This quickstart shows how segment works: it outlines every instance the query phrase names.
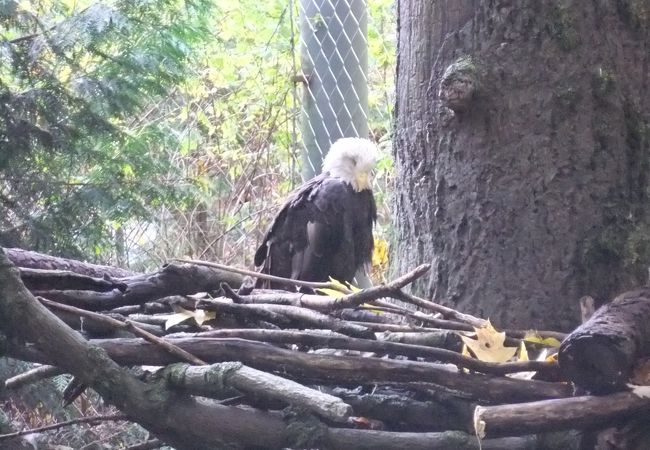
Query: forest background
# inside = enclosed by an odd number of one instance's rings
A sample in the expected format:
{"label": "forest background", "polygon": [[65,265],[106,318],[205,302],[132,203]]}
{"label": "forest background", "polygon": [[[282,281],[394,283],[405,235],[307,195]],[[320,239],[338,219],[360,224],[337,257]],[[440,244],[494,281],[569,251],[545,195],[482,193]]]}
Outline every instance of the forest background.
{"label": "forest background", "polygon": [[[297,6],[293,1],[196,1],[184,2],[6,1],[0,7],[1,48],[0,58],[0,246],[25,248],[55,255],[130,268],[137,271],[154,269],[169,258],[185,256],[250,267],[255,247],[287,193],[300,183],[300,84],[293,81],[300,70]],[[380,205],[379,239],[386,240],[390,236],[389,198],[392,163],[390,156],[391,109],[394,99],[395,38],[396,28],[393,1],[382,0],[369,3],[369,122],[372,138],[385,150],[379,165],[377,199]]]}

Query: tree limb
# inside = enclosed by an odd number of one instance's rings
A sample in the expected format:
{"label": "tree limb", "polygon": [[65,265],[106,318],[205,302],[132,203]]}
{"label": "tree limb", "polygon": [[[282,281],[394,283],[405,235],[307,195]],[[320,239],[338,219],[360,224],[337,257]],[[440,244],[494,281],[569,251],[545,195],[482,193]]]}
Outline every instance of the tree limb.
{"label": "tree limb", "polygon": [[523,435],[568,429],[579,429],[603,426],[642,413],[650,413],[650,399],[642,398],[631,392],[621,392],[605,396],[586,396],[539,401],[527,403],[498,405],[492,406],[478,406],[475,412],[475,423],[479,436],[490,437]]}
{"label": "tree limb", "polygon": [[57,367],[48,365],[41,365],[43,366],[36,367],[20,374],[7,379],[4,382],[5,389],[17,389],[24,386],[41,380],[47,378],[54,377],[65,372]]}
{"label": "tree limb", "polygon": [[165,377],[172,385],[202,395],[213,392],[220,393],[224,387],[231,387],[243,392],[273,399],[278,399],[289,405],[293,405],[305,408],[327,419],[337,422],[344,422],[352,413],[352,407],[343,402],[340,398],[309,388],[290,380],[248,367],[240,363],[222,363],[199,367],[182,364],[176,364],[165,368]]}
{"label": "tree limb", "polygon": [[0,441],[11,439],[16,437],[58,429],[73,425],[84,423],[94,423],[104,421],[127,421],[129,420],[127,416],[123,414],[115,414],[111,415],[101,415],[78,418],[45,426],[6,434],[0,435]]}

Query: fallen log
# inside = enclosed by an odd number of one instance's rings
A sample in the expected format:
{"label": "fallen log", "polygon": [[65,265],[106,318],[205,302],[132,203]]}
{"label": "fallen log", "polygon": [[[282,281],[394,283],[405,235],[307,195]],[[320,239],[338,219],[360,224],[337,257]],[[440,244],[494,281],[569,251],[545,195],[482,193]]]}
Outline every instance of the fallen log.
{"label": "fallen log", "polygon": [[233,388],[239,391],[264,397],[282,400],[287,404],[305,408],[314,413],[335,422],[344,422],[352,413],[352,407],[335,396],[312,389],[290,380],[248,367],[240,363],[231,362],[202,366],[192,366],[188,364],[177,364],[168,366],[163,372],[165,379],[176,388],[200,395],[208,396],[212,393],[218,394],[222,391]]}
{"label": "fallen log", "polygon": [[583,396],[570,398],[547,400],[526,403],[489,406],[478,406],[475,412],[475,423],[477,435],[488,438],[505,436],[526,435],[548,431],[592,428],[602,426],[609,426],[628,418],[650,413],[650,399],[641,397],[631,392],[621,392],[603,396]]}
{"label": "fallen log", "polygon": [[21,280],[30,291],[38,290],[67,289],[92,290],[97,291],[126,290],[127,285],[119,280],[115,280],[110,277],[93,277],[65,270],[50,270],[27,268],[19,267]]}
{"label": "fallen log", "polygon": [[16,248],[3,248],[4,251],[10,261],[17,267],[26,268],[50,270],[63,270],[89,276],[102,278],[106,276],[117,278],[131,277],[138,273],[115,267],[87,263],[75,260],[56,257],[32,251]]}
{"label": "fallen log", "polygon": [[[187,333],[179,333],[166,336],[170,338],[239,338],[271,343],[294,344],[310,347],[343,349],[405,356],[415,358],[423,358],[450,363],[479,372],[495,375],[529,371],[537,371],[549,374],[555,374],[557,370],[556,364],[543,361],[525,361],[505,363],[490,363],[462,355],[458,352],[427,345],[416,345],[393,340],[392,335],[380,336],[379,340],[358,339],[333,332],[295,331],[281,330],[247,329],[223,329],[191,334]],[[412,333],[422,334],[426,337],[431,333]]]}
{"label": "fallen log", "polygon": [[[452,366],[422,362],[345,356],[316,355],[282,349],[268,344],[240,339],[168,339],[172,344],[208,363],[238,361],[257,369],[286,374],[293,379],[298,379],[307,383],[340,383],[345,386],[354,383],[362,384],[421,381],[432,383],[450,390],[463,393],[484,401],[515,402],[564,397],[571,395],[570,387],[564,384],[496,377],[460,372]],[[180,360],[164,350],[141,339],[96,339],[89,342],[104,349],[113,360],[123,365],[166,365]],[[24,360],[49,364],[54,362],[33,349],[13,348],[7,353]]]}
{"label": "fallen log", "polygon": [[623,389],[628,381],[636,361],[650,354],[650,289],[645,288],[624,293],[595,312],[591,318],[575,330],[563,341],[559,351],[558,358],[561,371],[578,386],[592,393],[605,393]]}
{"label": "fallen log", "polygon": [[242,281],[242,276],[230,272],[198,265],[194,266],[187,264],[169,264],[156,273],[140,275],[119,280],[126,285],[126,289],[114,289],[109,292],[99,292],[87,290],[56,290],[34,291],[33,294],[64,304],[92,311],[101,311],[129,305],[137,305],[173,295],[187,295],[202,292],[219,291],[221,283],[225,282],[232,286],[238,287]]}

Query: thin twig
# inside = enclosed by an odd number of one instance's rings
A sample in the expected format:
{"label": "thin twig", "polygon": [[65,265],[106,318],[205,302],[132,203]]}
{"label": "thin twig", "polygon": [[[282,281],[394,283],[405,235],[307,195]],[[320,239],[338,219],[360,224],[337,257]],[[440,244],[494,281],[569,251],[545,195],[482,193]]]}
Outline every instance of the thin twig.
{"label": "thin twig", "polygon": [[312,282],[290,279],[234,267],[217,263],[189,259],[175,258],[171,260],[184,263],[207,266],[239,274],[277,282],[285,284],[288,286],[299,286],[308,287],[314,289],[332,289],[349,295],[352,291],[344,287],[341,283],[323,282]]}
{"label": "thin twig", "polygon": [[133,322],[128,320],[122,321],[116,319],[105,315],[88,311],[68,305],[64,305],[41,297],[36,297],[39,301],[48,307],[72,313],[107,325],[117,329],[124,329],[150,342],[163,348],[167,351],[183,360],[194,364],[205,365],[206,363],[188,352],[170,343],[164,339],[156,336],[136,326]]}
{"label": "thin twig", "polygon": [[346,308],[355,307],[361,304],[379,299],[385,297],[396,297],[401,293],[401,289],[426,273],[430,268],[430,264],[423,264],[404,275],[388,283],[368,288],[361,291],[349,294],[333,302],[332,306],[336,308]]}
{"label": "thin twig", "polygon": [[127,421],[129,420],[127,416],[123,414],[116,414],[112,415],[101,415],[74,419],[67,421],[36,428],[0,435],[0,440],[6,440],[25,435],[58,429],[72,425],[84,423],[89,423],[103,421]]}
{"label": "thin twig", "polygon": [[449,318],[470,324],[475,327],[483,327],[487,322],[486,320],[467,314],[465,314],[453,309],[439,304],[399,290],[398,299],[425,309],[434,312],[442,314],[445,318],[449,319]]}

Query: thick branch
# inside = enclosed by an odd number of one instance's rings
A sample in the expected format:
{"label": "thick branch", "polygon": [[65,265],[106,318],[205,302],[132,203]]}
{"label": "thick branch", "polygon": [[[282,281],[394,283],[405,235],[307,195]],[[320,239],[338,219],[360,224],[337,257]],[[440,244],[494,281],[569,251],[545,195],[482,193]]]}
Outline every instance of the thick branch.
{"label": "thick branch", "polygon": [[63,270],[93,277],[102,278],[107,275],[111,277],[119,278],[135,276],[134,272],[116,267],[99,265],[81,262],[76,260],[61,258],[21,249],[17,248],[4,248],[5,253],[11,262],[17,266],[22,268],[26,268],[50,270]]}
{"label": "thick branch", "polygon": [[558,370],[556,364],[540,361],[528,361],[504,363],[489,363],[465,356],[457,352],[434,347],[379,340],[379,341],[346,337],[331,333],[330,334],[281,330],[247,329],[225,329],[199,333],[193,336],[206,338],[210,337],[219,338],[237,337],[271,343],[298,344],[313,347],[326,348],[345,349],[384,354],[399,355],[414,357],[422,357],[455,364],[462,367],[476,371],[496,375],[526,371],[541,371],[547,373],[554,373]]}
{"label": "thick branch", "polygon": [[571,333],[561,345],[558,357],[561,370],[575,383],[590,392],[609,392],[622,389],[629,380],[635,362],[640,358],[650,354],[650,289],[641,289],[622,294],[613,301],[596,311],[590,319]]}
{"label": "thick branch", "polygon": [[[264,313],[278,315],[282,317],[299,323],[302,327],[309,328],[320,328],[329,329],[333,331],[352,336],[374,339],[374,334],[365,327],[335,318],[329,316],[321,313],[303,308],[287,305],[264,305],[260,304],[242,305],[234,304],[220,300],[201,300],[200,307],[211,310],[233,312],[243,312],[251,315],[264,317]],[[276,322],[267,317],[267,321]]]}
{"label": "thick branch", "polygon": [[70,271],[54,270],[48,270],[28,268],[19,268],[22,281],[30,290],[74,289],[85,290],[108,291],[115,289],[123,291],[127,289],[127,285],[123,282],[105,278],[92,277],[87,275],[78,274]]}
{"label": "thick branch", "polygon": [[35,295],[39,295],[54,301],[92,311],[98,311],[109,310],[120,306],[141,304],[154,300],[172,295],[186,295],[219,290],[221,282],[226,282],[232,286],[240,286],[242,278],[233,273],[196,265],[177,265],[171,264],[156,273],[136,276],[120,280],[127,285],[124,291],[115,289],[110,292],[101,292],[78,290],[51,290],[34,292]]}
{"label": "thick branch", "polygon": [[36,367],[18,375],[12,377],[5,380],[4,385],[5,389],[17,389],[26,385],[34,383],[43,379],[53,377],[65,372],[55,366],[43,365],[42,366]]}
{"label": "thick branch", "polygon": [[478,406],[475,415],[479,427],[478,434],[489,438],[492,437],[522,435],[566,429],[576,429],[597,427],[613,423],[615,421],[650,412],[650,399],[642,398],[630,392],[622,392],[604,396],[587,396],[539,401],[527,403],[501,405],[484,407]]}
{"label": "thick branch", "polygon": [[[570,396],[571,388],[564,384],[491,377],[472,373],[461,373],[446,365],[420,362],[358,357],[349,357],[309,354],[277,348],[268,344],[238,339],[170,339],[170,342],[209,363],[239,361],[257,369],[285,373],[293,378],[304,378],[311,381],[328,383],[337,382],[342,384],[362,383],[426,381],[454,390],[467,393],[478,399],[506,401],[522,401]],[[105,349],[114,360],[126,365],[166,365],[179,360],[163,350],[139,339],[113,339],[90,341]],[[37,362],[50,363],[46,356],[28,350],[24,350],[17,356]]]}
{"label": "thick branch", "polygon": [[281,400],[288,405],[293,405],[305,408],[323,417],[336,422],[344,422],[352,414],[352,408],[337,397],[311,389],[290,380],[245,366],[240,363],[223,363],[199,367],[182,364],[170,366],[166,369],[166,379],[174,386],[202,395],[208,393],[220,393],[225,388],[232,387],[242,392],[260,396],[264,398]]}
{"label": "thick branch", "polygon": [[377,286],[368,288],[358,292],[347,295],[337,300],[332,306],[338,309],[355,307],[363,303],[370,302],[385,297],[392,297],[399,298],[401,292],[400,289],[409,284],[426,273],[430,268],[430,264],[423,264],[410,272],[398,278],[391,282]]}

